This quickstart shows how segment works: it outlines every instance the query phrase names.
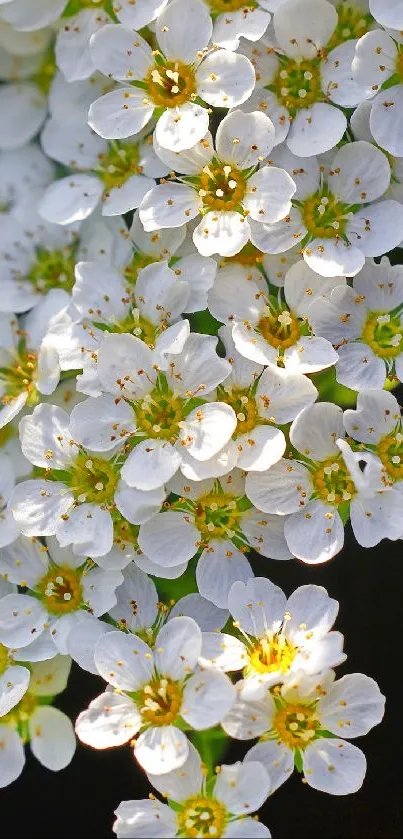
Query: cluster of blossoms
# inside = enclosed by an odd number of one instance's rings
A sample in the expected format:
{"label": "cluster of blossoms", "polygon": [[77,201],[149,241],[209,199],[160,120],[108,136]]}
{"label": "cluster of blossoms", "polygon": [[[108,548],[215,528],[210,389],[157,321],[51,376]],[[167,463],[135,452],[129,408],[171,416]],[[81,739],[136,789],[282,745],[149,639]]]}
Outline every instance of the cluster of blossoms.
{"label": "cluster of blossoms", "polygon": [[[306,584],[287,596],[269,580],[271,562],[297,559],[308,565],[328,561],[342,549],[347,522],[362,547],[403,538],[403,425],[394,389],[403,379],[403,267],[386,256],[403,242],[403,0],[66,0],[0,0],[0,165],[0,787],[13,782],[23,770],[25,743],[49,770],[62,770],[73,757],[77,739],[98,750],[128,744],[159,797],[120,803],[114,828],[119,839],[154,837],[270,837],[269,830],[252,815],[295,769],[312,788],[339,796],[359,790],[367,768],[363,752],[349,740],[366,734],[383,717],[384,699],[375,681],[359,672],[336,678],[335,669],[345,661],[342,635],[332,629],[339,606],[322,587]],[[105,680],[105,689],[73,723],[51,703],[66,686],[72,662]],[[214,767],[203,752],[203,744],[229,740],[247,741],[242,762]],[[258,578],[249,562],[252,551],[259,555]]]}

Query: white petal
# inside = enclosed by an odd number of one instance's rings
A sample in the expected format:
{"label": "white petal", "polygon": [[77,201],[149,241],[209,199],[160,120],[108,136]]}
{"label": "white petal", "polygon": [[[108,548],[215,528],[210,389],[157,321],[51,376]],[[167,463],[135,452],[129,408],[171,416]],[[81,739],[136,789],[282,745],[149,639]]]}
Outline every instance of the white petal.
{"label": "white petal", "polygon": [[231,112],[223,119],[218,128],[216,138],[216,148],[219,159],[225,163],[232,164],[243,170],[255,165],[264,160],[273,148],[275,132],[273,124],[269,118],[262,113],[257,111],[247,114],[240,110]]}
{"label": "white petal", "polygon": [[226,49],[234,50],[239,47],[240,38],[243,37],[253,42],[258,41],[264,34],[270,21],[270,15],[266,12],[258,8],[251,8],[247,7],[231,12],[225,12],[217,17],[214,25],[213,42]]}
{"label": "white petal", "polygon": [[145,684],[151,680],[153,671],[153,655],[148,645],[137,636],[118,631],[113,631],[104,636],[98,641],[95,651],[95,664],[100,675],[108,682],[118,689],[133,692],[137,691]]}
{"label": "white petal", "polygon": [[370,0],[370,10],[375,19],[385,27],[389,27],[393,29],[399,29],[403,28],[403,12],[401,6],[400,0]]}
{"label": "white petal", "polygon": [[201,652],[202,642],[202,636],[200,628],[192,618],[185,616],[173,618],[168,621],[158,634],[155,643],[154,661],[156,669],[163,676],[167,676],[175,681],[182,681],[188,674],[194,670]]}
{"label": "white petal", "polygon": [[193,241],[199,253],[205,256],[210,256],[214,254],[218,254],[229,257],[237,254],[249,240],[250,230],[247,220],[238,212],[233,211],[229,212],[221,212],[209,211],[203,218],[193,233]]}
{"label": "white petal", "polygon": [[180,454],[168,441],[156,439],[148,439],[139,443],[128,456],[121,470],[121,476],[128,485],[144,491],[156,490],[173,477],[182,462]]}
{"label": "white petal", "polygon": [[185,149],[189,149],[199,143],[206,134],[209,126],[209,118],[207,109],[196,103],[188,102],[176,108],[166,109],[159,119],[156,126],[155,135],[156,139],[161,146],[174,152],[179,152]]}
{"label": "white petal", "polygon": [[337,453],[336,439],[344,437],[343,413],[340,407],[331,403],[322,402],[308,407],[294,420],[290,434],[292,445],[305,456],[316,461],[321,461],[333,456]]}
{"label": "white petal", "polygon": [[371,349],[365,344],[358,342],[356,343],[350,343],[345,346],[340,347],[339,354],[339,359],[336,368],[336,377],[339,382],[347,387],[357,390],[375,388],[373,389],[383,388],[385,382],[386,374],[385,361],[381,358],[377,357]]}
{"label": "white petal", "polygon": [[348,204],[355,204],[368,203],[382,196],[389,186],[391,173],[387,157],[377,148],[373,144],[362,141],[358,141],[343,146],[336,154],[332,162],[332,166],[329,176],[330,188]]}
{"label": "white petal", "polygon": [[291,208],[291,199],[297,189],[295,183],[287,172],[274,166],[266,166],[258,171],[248,180],[246,193],[243,203],[248,210],[252,219],[262,223],[272,224],[280,221],[287,216]]}
{"label": "white petal", "polygon": [[0,725],[0,735],[2,747],[0,751],[0,788],[6,787],[19,777],[25,764],[24,748],[19,735],[12,727]]}
{"label": "white petal", "polygon": [[133,79],[141,79],[145,77],[149,69],[154,63],[151,49],[147,42],[136,32],[129,27],[122,24],[109,24],[101,29],[91,40],[91,52],[94,65],[105,75],[121,81]]}
{"label": "white petal", "polygon": [[219,630],[224,626],[228,619],[229,615],[227,610],[218,608],[214,604],[197,593],[192,593],[180,598],[174,605],[169,614],[169,621],[175,617],[184,615],[193,618],[203,632],[211,632]]}
{"label": "white petal", "polygon": [[297,245],[306,235],[307,231],[302,221],[300,213],[297,208],[291,208],[289,214],[283,219],[275,224],[269,225],[254,222],[252,219],[250,222],[250,234],[251,240],[256,247],[265,253],[274,254],[281,254]]}
{"label": "white petal", "polygon": [[162,774],[169,772],[182,766],[187,758],[189,746],[185,733],[172,725],[170,726],[152,727],[143,732],[136,741],[134,752],[135,756],[142,767],[147,773],[154,774]]}
{"label": "white petal", "polygon": [[290,615],[286,625],[286,635],[290,638],[299,646],[306,646],[306,642],[311,640],[316,642],[330,630],[336,620],[339,605],[337,601],[329,597],[326,590],[320,586],[312,585],[304,585],[295,590],[287,601],[287,609]]}
{"label": "white petal", "polygon": [[267,579],[262,577],[255,577],[246,583],[238,582],[232,586],[228,599],[228,607],[232,615],[246,633],[254,637],[264,637],[268,629],[272,627],[274,631],[279,627],[283,620],[286,607],[286,598],[282,590]]}
{"label": "white petal", "polygon": [[224,403],[218,402],[211,402],[203,405],[190,412],[181,424],[181,433],[182,445],[186,446],[188,454],[197,460],[205,461],[214,456],[224,447],[229,440],[236,427],[236,417],[232,408]]}
{"label": "white petal", "polygon": [[177,820],[175,813],[170,807],[161,803],[158,799],[152,800],[147,799],[132,801],[123,801],[115,812],[118,817],[113,825],[113,829],[119,839],[125,839],[129,836],[142,837],[150,837],[150,839],[164,839],[175,835]]}
{"label": "white petal", "polygon": [[61,516],[67,513],[73,502],[73,497],[66,489],[65,484],[55,481],[29,480],[17,485],[10,501],[10,507],[21,533],[27,536],[54,535],[61,521]]}
{"label": "white petal", "polygon": [[253,812],[261,806],[269,795],[270,787],[270,778],[262,763],[250,761],[242,763],[239,762],[230,766],[222,765],[214,789],[214,794],[216,798],[224,803],[228,811],[237,815]]}
{"label": "white petal", "polygon": [[294,767],[294,755],[293,751],[278,740],[270,740],[272,741],[261,742],[252,747],[247,754],[245,760],[260,761],[270,775],[272,793],[279,788],[292,774]]}
{"label": "white petal", "polygon": [[90,39],[104,26],[110,22],[111,18],[99,9],[84,8],[76,15],[69,17],[68,24],[60,28],[55,46],[55,53],[57,65],[68,82],[73,82],[89,78],[94,72],[95,68],[92,53],[90,49]]}
{"label": "white petal", "polygon": [[282,517],[268,514],[264,515],[258,510],[253,509],[242,516],[242,529],[251,547],[261,555],[277,560],[286,560],[292,557],[287,545],[284,534],[284,527],[285,519]]}
{"label": "white petal", "polygon": [[321,46],[325,46],[329,40],[338,22],[338,18],[335,8],[329,3],[325,3],[321,0],[285,0],[276,11],[273,20],[275,35],[280,46],[288,56],[295,57],[316,58],[317,52]]}
{"label": "white petal", "polygon": [[237,465],[240,469],[262,472],[268,469],[282,458],[286,447],[286,441],[283,432],[279,429],[268,426],[258,425],[252,430],[236,437],[236,445],[239,453]]}
{"label": "white petal", "polygon": [[66,767],[72,760],[76,746],[76,740],[73,727],[69,718],[59,710],[50,706],[36,708],[29,720],[30,746],[33,754],[42,764],[53,771],[58,771]]}
{"label": "white petal", "polygon": [[378,94],[373,104],[370,117],[370,128],[376,142],[383,148],[391,154],[398,157],[403,156],[402,125],[403,88],[400,83]]}
{"label": "white petal", "polygon": [[30,672],[26,667],[15,665],[11,667],[6,667],[6,669],[0,677],[0,718],[9,712],[22,698],[27,691],[30,680]]}
{"label": "white petal", "polygon": [[70,419],[71,434],[74,440],[94,452],[106,452],[115,448],[118,441],[122,441],[136,429],[134,411],[123,399],[117,402],[115,398],[107,393],[97,398],[88,398],[81,402],[73,408]]}
{"label": "white petal", "polygon": [[71,435],[69,428],[69,415],[63,410],[53,405],[42,403],[36,407],[33,413],[24,417],[20,424],[20,435],[22,450],[28,460],[34,465],[45,468],[64,469],[74,457],[70,443]]}
{"label": "white petal", "polygon": [[91,105],[88,116],[88,124],[97,134],[106,139],[124,139],[138,134],[147,124],[151,118],[154,108],[145,95],[143,90],[132,87],[122,87],[108,93],[94,101]]}
{"label": "white petal", "polygon": [[214,107],[232,108],[246,101],[251,94],[255,84],[255,73],[251,62],[243,55],[232,53],[225,50],[219,50],[210,54],[201,63],[196,73],[197,90],[200,97]]}
{"label": "white petal", "polygon": [[139,525],[144,523],[153,517],[160,509],[165,499],[166,495],[163,487],[144,492],[144,491],[127,486],[125,482],[121,479],[116,489],[114,500],[117,508],[125,519],[132,524]]}
{"label": "white petal", "polygon": [[39,636],[45,627],[47,616],[46,612],[40,601],[30,596],[17,594],[8,594],[0,602],[0,635],[1,643],[9,647],[15,648],[27,646],[38,636]]}
{"label": "white petal", "polygon": [[67,656],[57,655],[49,661],[46,660],[35,662],[32,668],[31,677],[30,691],[37,696],[53,696],[60,693],[66,689],[69,675],[71,670],[71,659]]}
{"label": "white petal", "polygon": [[56,181],[47,188],[38,206],[39,214],[47,221],[59,224],[67,224],[87,218],[92,213],[99,202],[103,191],[103,183],[96,177],[91,175],[77,174]]}
{"label": "white petal", "polygon": [[228,839],[250,839],[270,839],[271,834],[268,828],[261,822],[255,820],[254,818],[243,817],[228,824],[225,830],[224,836]]}
{"label": "white petal", "polygon": [[213,540],[209,542],[208,549],[204,550],[198,562],[196,570],[196,579],[200,594],[221,608],[228,608],[228,594],[233,583],[241,580],[245,581],[254,575],[247,559],[230,541],[223,541]]}
{"label": "white petal", "polygon": [[103,198],[102,213],[106,217],[124,214],[138,207],[145,196],[148,192],[155,184],[154,179],[148,178],[141,174],[132,176],[124,183],[118,187],[114,187],[104,194]]}
{"label": "white petal", "polygon": [[138,732],[141,724],[141,718],[132,700],[125,696],[111,691],[107,691],[96,698],[89,705],[88,709],[80,713],[76,722],[76,733],[81,741],[97,749],[108,748],[125,744]]}
{"label": "white petal", "polygon": [[85,557],[95,557],[104,555],[112,548],[113,540],[113,525],[110,512],[94,504],[85,503],[70,510],[68,516],[57,525],[56,535],[61,547],[65,547],[71,544],[75,555]]}
{"label": "white petal", "polygon": [[388,435],[392,432],[400,418],[400,407],[394,395],[391,393],[379,390],[363,391],[358,394],[356,410],[345,410],[343,419],[347,434],[360,442],[377,445],[383,437]]}
{"label": "white petal", "polygon": [[344,541],[344,530],[343,523],[336,509],[320,501],[310,501],[305,510],[294,514],[286,521],[284,530],[289,549],[298,558],[312,564],[326,562],[342,549]]}
{"label": "white petal", "polygon": [[280,368],[268,367],[264,371],[259,380],[256,392],[256,398],[258,405],[259,415],[269,421],[282,425],[294,420],[301,410],[314,402],[317,397],[317,392],[311,381],[298,373],[291,373]]}
{"label": "white petal", "polygon": [[183,703],[181,709],[181,717],[196,730],[204,730],[220,723],[230,710],[235,700],[235,689],[230,680],[224,673],[212,670],[208,670],[201,673],[194,674],[186,683],[183,694]]}
{"label": "white petal", "polygon": [[366,760],[362,751],[355,746],[342,740],[319,738],[307,748],[303,756],[304,775],[308,784],[315,789],[335,795],[342,795],[354,793],[362,786],[366,771]]}
{"label": "white petal", "polygon": [[295,512],[305,505],[312,492],[312,486],[307,468],[296,461],[284,459],[273,465],[266,473],[249,472],[246,481],[246,495],[258,509],[264,512],[279,515],[284,515]]}
{"label": "white petal", "polygon": [[287,145],[295,155],[303,156],[311,156],[324,153],[335,146],[341,139],[347,127],[347,120],[341,110],[327,103],[315,103],[311,108],[300,110],[291,125],[286,141]]}
{"label": "white petal", "polygon": [[192,743],[189,743],[189,747],[188,756],[184,764],[177,770],[159,775],[148,774],[147,777],[151,784],[165,797],[177,802],[185,801],[192,796],[200,794],[204,782],[203,768],[199,753]]}
{"label": "white petal", "polygon": [[203,632],[203,639],[202,652],[199,661],[201,668],[212,667],[223,672],[241,670],[248,663],[248,657],[246,648],[243,642],[230,635],[214,631],[212,632]]}
{"label": "white petal", "polygon": [[186,64],[194,64],[199,51],[203,51],[209,42],[212,34],[212,22],[207,8],[196,0],[172,0],[157,18],[156,25],[156,34],[159,45],[164,55],[171,60],[180,60]]}
{"label": "white petal", "polygon": [[367,734],[373,727],[381,722],[384,714],[385,698],[381,693],[377,684],[373,679],[360,673],[356,673],[347,675],[333,683],[328,694],[320,699],[319,710],[322,727],[336,734],[340,734],[349,739]]}
{"label": "white petal", "polygon": [[123,623],[131,632],[135,632],[140,628],[151,626],[157,618],[158,612],[158,595],[154,584],[151,579],[132,562],[123,571],[124,581],[116,590],[117,604],[108,612],[118,624]]}
{"label": "white petal", "polygon": [[153,353],[146,344],[138,338],[128,333],[122,334],[106,334],[99,348],[97,370],[103,388],[116,396],[126,397],[130,402],[139,400],[152,389],[156,375],[153,369]]}
{"label": "white petal", "polygon": [[20,84],[3,84],[0,93],[0,108],[3,113],[7,113],[7,120],[3,120],[0,129],[0,149],[12,149],[23,146],[37,134],[46,117],[47,111],[46,98],[36,85],[28,83]]}
{"label": "white petal", "polygon": [[139,216],[146,232],[150,232],[162,228],[173,228],[182,226],[199,214],[200,199],[196,191],[186,184],[176,183],[163,183],[152,189],[144,198],[139,209]]}
{"label": "white petal", "polygon": [[370,83],[365,87],[358,84],[354,77],[352,70],[352,65],[355,54],[356,41],[352,39],[339,45],[329,53],[326,60],[322,63],[321,67],[322,89],[328,92],[329,98],[336,104],[346,108],[351,108],[355,107],[365,99],[369,98],[375,94],[371,88]]}
{"label": "white petal", "polygon": [[272,727],[272,721],[275,710],[274,702],[271,697],[270,693],[265,693],[260,700],[251,698],[250,700],[244,701],[242,695],[242,688],[245,683],[241,680],[237,686],[237,698],[225,720],[221,723],[223,728],[229,736],[239,740],[249,740],[260,736],[268,732]]}
{"label": "white petal", "polygon": [[357,212],[347,226],[346,233],[349,238],[362,252],[366,256],[378,256],[398,246],[401,241],[401,231],[403,223],[403,206],[398,201],[390,200],[383,200]]}
{"label": "white petal", "polygon": [[146,556],[158,564],[170,567],[186,562],[196,553],[200,536],[199,532],[192,522],[190,517],[184,513],[169,511],[161,513],[141,526],[138,538],[139,546]]}

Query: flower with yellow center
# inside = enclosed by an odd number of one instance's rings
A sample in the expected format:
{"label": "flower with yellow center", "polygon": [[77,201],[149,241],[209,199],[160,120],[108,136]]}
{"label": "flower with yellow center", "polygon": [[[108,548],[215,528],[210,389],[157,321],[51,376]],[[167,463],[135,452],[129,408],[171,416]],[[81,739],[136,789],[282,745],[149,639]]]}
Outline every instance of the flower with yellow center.
{"label": "flower with yellow center", "polygon": [[[76,729],[81,740],[98,748],[117,744],[113,728],[121,715],[122,721],[122,743],[137,735],[133,744],[136,758],[147,772],[166,773],[183,765],[189,753],[189,744],[184,731],[183,723],[196,730],[203,730],[219,723],[228,711],[234,699],[234,689],[228,677],[212,671],[200,672],[197,665],[201,650],[202,637],[200,629],[194,620],[188,617],[175,617],[167,621],[157,634],[152,648],[138,636],[117,631],[109,633],[101,638],[95,650],[95,664],[100,675],[115,688],[116,693],[107,692],[99,697],[78,717]],[[113,706],[115,723],[111,726],[108,718]],[[99,737],[101,720],[104,730],[101,743]]]}
{"label": "flower with yellow center", "polygon": [[356,410],[349,410],[345,412],[344,419],[346,430],[352,439],[359,442],[361,449],[371,452],[379,458],[385,471],[385,486],[403,480],[403,432],[400,405],[391,392],[366,390],[359,393]]}
{"label": "flower with yellow center", "polygon": [[[329,670],[326,674],[312,675],[297,672],[280,686],[269,688],[256,699],[246,694],[243,683],[239,685],[237,702],[224,724],[227,734],[245,740],[260,737],[260,742],[248,752],[247,761],[260,760],[270,773],[273,789],[278,788],[290,775],[294,768],[303,773],[305,782],[319,790],[338,795],[351,793],[359,789],[364,779],[366,764],[364,754],[347,740],[365,734],[383,718],[384,698],[373,680],[362,674],[350,674],[335,682],[335,672]],[[368,716],[362,709],[369,707]]]}
{"label": "flower with yellow center", "polygon": [[[398,121],[403,99],[403,51],[399,36],[395,40],[392,32],[375,28],[359,39],[356,45],[352,65],[353,80],[361,85],[367,85],[372,95],[376,92],[370,112],[370,129],[376,143],[387,152],[395,157],[403,156],[403,143],[399,128]],[[382,9],[379,9],[380,14],[375,17],[381,17]],[[392,28],[401,29],[401,25]],[[397,3],[396,8],[401,5]]]}
{"label": "flower with yellow center", "polygon": [[[121,138],[135,135],[144,127],[154,114],[157,118],[155,133],[158,143],[165,148],[178,152],[190,148],[202,139],[208,128],[209,114],[208,105],[230,108],[240,104],[250,96],[254,86],[254,72],[250,61],[243,55],[230,56],[224,51],[209,48],[213,29],[209,8],[198,0],[174,0],[159,14],[155,24],[157,49],[153,50],[141,35],[129,28],[105,26],[91,39],[91,55],[96,68],[125,85],[93,103],[89,116],[89,124],[101,136],[109,138]],[[194,34],[191,40],[188,35],[190,25]],[[125,69],[122,71],[122,55]]]}

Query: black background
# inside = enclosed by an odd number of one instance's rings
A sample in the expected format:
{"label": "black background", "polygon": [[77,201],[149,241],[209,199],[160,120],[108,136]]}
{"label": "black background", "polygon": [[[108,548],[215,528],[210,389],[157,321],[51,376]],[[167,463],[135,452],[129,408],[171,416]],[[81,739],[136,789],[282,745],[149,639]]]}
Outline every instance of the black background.
{"label": "black background", "polygon": [[[367,776],[360,792],[352,796],[335,797],[310,789],[295,773],[269,800],[261,812],[261,819],[270,829],[275,839],[360,839],[365,837],[400,838],[403,832],[402,759],[402,632],[401,609],[403,590],[403,542],[383,542],[371,551],[360,548],[347,527],[345,548],[338,556],[322,566],[308,566],[295,560],[279,562],[257,557],[254,563],[254,573],[268,577],[289,595],[297,586],[311,582],[325,586],[331,596],[340,601],[340,610],[336,628],[344,632],[347,661],[338,671],[339,675],[349,672],[364,672],[376,679],[387,698],[386,715],[383,723],[365,737],[355,741],[365,752],[368,762]],[[121,800],[147,797],[150,790],[149,784],[137,767],[129,747],[98,752],[79,744],[73,763],[59,774],[44,769],[27,751],[27,762],[21,778],[0,793],[0,835],[12,839],[79,839],[112,837],[113,811]],[[104,688],[104,682],[74,667],[67,690],[55,703],[73,719]],[[224,761],[229,762],[243,758],[247,745],[234,743]]]}

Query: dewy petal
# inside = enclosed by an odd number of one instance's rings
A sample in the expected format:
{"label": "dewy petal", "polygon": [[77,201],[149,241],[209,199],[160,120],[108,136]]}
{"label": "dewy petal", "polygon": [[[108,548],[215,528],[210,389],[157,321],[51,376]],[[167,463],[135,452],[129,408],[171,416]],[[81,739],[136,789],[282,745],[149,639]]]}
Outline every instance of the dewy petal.
{"label": "dewy petal", "polygon": [[161,839],[161,837],[174,837],[177,827],[177,817],[172,808],[162,803],[157,799],[152,800],[146,799],[133,801],[122,801],[115,813],[118,817],[113,826],[113,830],[116,834],[118,839],[125,839],[129,836],[135,835],[152,839]]}
{"label": "dewy petal", "polygon": [[160,488],[173,477],[181,463],[181,454],[168,441],[156,439],[150,439],[141,442],[134,448],[125,461],[121,470],[121,475],[127,485],[146,492]]}
{"label": "dewy petal", "polygon": [[76,747],[76,740],[72,723],[68,717],[58,709],[50,706],[37,707],[28,722],[30,737],[30,747],[34,756],[47,768],[53,771],[58,771],[66,767],[72,760]]}
{"label": "dewy petal", "polygon": [[251,7],[247,7],[231,12],[229,11],[219,15],[214,22],[213,42],[219,46],[229,50],[236,50],[239,46],[241,36],[252,42],[258,41],[264,34],[270,21],[270,14],[258,8]]}
{"label": "dewy petal", "polygon": [[47,189],[38,204],[39,215],[46,221],[63,225],[82,220],[91,215],[101,198],[103,191],[103,185],[100,179],[95,176],[83,174],[73,174],[52,183]]}
{"label": "dewy petal", "polygon": [[321,402],[307,408],[294,420],[290,433],[290,439],[294,447],[306,457],[316,461],[324,460],[338,454],[336,440],[345,436],[343,421],[343,410],[333,403]]}
{"label": "dewy petal", "polygon": [[105,139],[124,139],[138,134],[150,120],[153,113],[154,107],[144,94],[144,90],[131,87],[121,87],[102,96],[92,103],[89,110],[88,123],[95,132]]}
{"label": "dewy petal", "polygon": [[326,45],[337,25],[338,17],[336,10],[330,3],[325,3],[321,0],[285,0],[275,12],[273,19],[274,31],[279,45],[287,55],[294,58],[301,57],[313,59],[317,57],[318,50]]}
{"label": "dewy petal", "polygon": [[206,461],[215,456],[228,442],[236,427],[237,422],[234,410],[229,405],[219,402],[206,403],[190,412],[181,424],[181,446],[185,447],[189,455],[199,461]]}
{"label": "dewy petal", "polygon": [[329,183],[330,189],[348,204],[366,204],[380,198],[390,185],[391,171],[387,157],[382,151],[372,144],[364,141],[357,141],[345,145],[338,151],[333,159],[329,177]]}
{"label": "dewy petal", "polygon": [[326,562],[342,549],[344,541],[344,527],[337,509],[318,500],[309,502],[305,510],[294,514],[286,521],[284,530],[289,549],[298,558],[312,564]]}
{"label": "dewy petal", "polygon": [[286,598],[282,590],[267,579],[262,577],[251,578],[247,583],[237,582],[231,588],[228,599],[228,607],[235,620],[248,635],[258,638],[265,636],[268,629],[278,630],[283,620],[286,609]]}
{"label": "dewy petal", "polygon": [[162,183],[152,189],[144,198],[139,209],[139,216],[146,232],[151,232],[159,229],[180,227],[198,215],[200,208],[200,199],[196,191],[186,184],[178,183]]}
{"label": "dewy petal", "polygon": [[162,676],[166,676],[175,681],[181,681],[195,669],[202,647],[202,634],[200,628],[192,618],[185,616],[179,616],[169,620],[158,634],[155,642],[154,661],[155,667]]}
{"label": "dewy petal", "polygon": [[147,774],[149,781],[156,790],[168,798],[176,802],[185,801],[192,796],[200,794],[204,780],[203,767],[200,756],[196,748],[189,742],[189,747],[188,756],[185,762],[179,769],[160,775]]}
{"label": "dewy petal", "polygon": [[235,700],[235,688],[226,674],[213,670],[207,670],[200,673],[196,673],[187,680],[183,694],[183,703],[181,709],[181,717],[196,731],[204,730],[219,724],[230,710]]}
{"label": "dewy petal", "polygon": [[237,549],[231,542],[212,539],[201,555],[196,568],[196,579],[199,591],[203,597],[211,601],[220,608],[228,608],[228,593],[233,583],[241,580],[246,582],[253,574],[250,564],[242,552]]}
{"label": "dewy petal", "polygon": [[252,219],[265,224],[273,224],[282,220],[287,216],[291,208],[291,199],[296,190],[295,182],[285,170],[272,166],[266,166],[259,170],[248,180],[246,193],[243,204],[249,212]]}
{"label": "dewy petal", "polygon": [[262,764],[251,760],[244,763],[238,762],[230,766],[222,765],[214,787],[214,795],[216,799],[223,802],[229,812],[238,815],[250,813],[260,808],[270,793],[270,777]]}
{"label": "dewy petal", "polygon": [[362,751],[355,746],[342,740],[319,738],[307,748],[303,754],[303,765],[304,775],[307,783],[315,789],[335,795],[351,794],[359,790],[362,785],[366,771],[366,760]]}
{"label": "dewy petal", "polygon": [[211,38],[213,28],[211,18],[207,7],[198,0],[172,0],[157,18],[155,26],[157,40],[162,52],[168,60],[178,60],[190,65],[195,63],[199,53],[205,49]]}
{"label": "dewy petal", "polygon": [[193,232],[193,242],[201,255],[206,256],[217,254],[228,257],[236,255],[249,242],[250,231],[249,224],[242,214],[236,211],[224,212],[209,211],[202,219]]}
{"label": "dewy petal", "polygon": [[135,756],[145,772],[153,774],[164,774],[180,767],[184,764],[188,756],[189,744],[185,733],[173,725],[168,726],[152,727],[145,730],[136,741],[134,751]]}
{"label": "dewy petal", "polygon": [[294,460],[282,459],[264,473],[249,472],[246,481],[246,495],[259,510],[278,515],[284,515],[295,512],[305,505],[312,492],[312,486],[308,469],[302,464]]}
{"label": "dewy petal", "polygon": [[23,743],[17,731],[8,726],[0,725],[0,734],[2,745],[0,752],[0,788],[6,787],[19,777],[23,769],[25,762],[25,757]]}
{"label": "dewy petal", "polygon": [[151,47],[140,35],[131,28],[122,24],[109,24],[92,36],[91,43],[91,54],[95,67],[108,77],[121,81],[129,81],[133,79],[143,79],[154,63]]}
{"label": "dewy petal", "polygon": [[317,102],[312,107],[300,110],[291,124],[286,140],[286,144],[295,155],[303,157],[321,154],[333,148],[342,138],[347,126],[347,119],[340,109],[328,103]]}
{"label": "dewy petal", "polygon": [[95,651],[95,664],[100,675],[109,683],[120,690],[134,692],[138,690],[152,678],[153,668],[153,655],[149,646],[136,635],[117,631],[107,633],[98,641]]}
{"label": "dewy petal", "polygon": [[82,742],[97,749],[103,749],[123,745],[136,735],[141,725],[141,717],[133,701],[128,697],[108,690],[93,700],[87,709],[79,714],[75,726],[77,735]]}
{"label": "dewy petal", "polygon": [[223,108],[232,108],[241,104],[247,100],[252,93],[255,85],[255,71],[250,61],[246,56],[223,50],[218,50],[209,54],[201,63],[196,73],[197,91],[199,96],[211,106]]}
{"label": "dewy petal", "polygon": [[336,734],[340,733],[348,739],[365,735],[376,725],[380,723],[384,714],[385,698],[381,693],[377,684],[372,678],[360,673],[354,673],[345,676],[333,683],[327,695],[321,698],[318,709],[322,727]]}
{"label": "dewy petal", "polygon": [[223,162],[234,165],[243,170],[262,162],[272,150],[274,144],[275,132],[272,121],[263,113],[256,111],[252,113],[245,113],[241,110],[235,110],[228,114],[219,125],[216,136],[216,148],[219,159]]}
{"label": "dewy petal", "polygon": [[192,518],[185,513],[168,510],[168,511],[157,515],[152,519],[141,526],[138,538],[139,545],[144,554],[157,564],[171,567],[188,561],[197,551],[200,535],[193,523]]}
{"label": "dewy petal", "polygon": [[159,119],[155,131],[155,137],[161,147],[176,152],[191,148],[201,141],[208,131],[209,123],[209,117],[207,109],[196,103],[188,102],[176,108],[166,109]]}

